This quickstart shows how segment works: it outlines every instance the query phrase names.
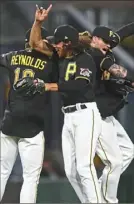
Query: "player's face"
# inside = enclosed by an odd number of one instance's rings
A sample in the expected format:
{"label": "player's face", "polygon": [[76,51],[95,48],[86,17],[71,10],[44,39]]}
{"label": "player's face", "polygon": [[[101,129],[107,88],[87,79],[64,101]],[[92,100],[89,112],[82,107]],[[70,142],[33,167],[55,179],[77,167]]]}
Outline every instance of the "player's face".
{"label": "player's face", "polygon": [[62,42],[60,42],[54,45],[54,46],[56,50],[59,57],[62,58],[60,57],[65,57],[66,55],[65,44]]}
{"label": "player's face", "polygon": [[106,53],[110,48],[110,44],[105,42],[102,38],[97,37],[93,37],[93,40],[96,48],[100,49],[105,55]]}

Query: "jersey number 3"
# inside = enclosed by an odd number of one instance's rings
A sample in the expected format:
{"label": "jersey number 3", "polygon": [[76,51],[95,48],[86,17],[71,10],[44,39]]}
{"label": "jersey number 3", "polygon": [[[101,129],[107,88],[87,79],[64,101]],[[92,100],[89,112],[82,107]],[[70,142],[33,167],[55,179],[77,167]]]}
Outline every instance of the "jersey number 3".
{"label": "jersey number 3", "polygon": [[20,79],[21,76],[21,78],[28,77],[32,77],[33,78],[35,74],[35,73],[32,69],[28,69],[22,70],[22,74],[20,77],[21,71],[21,69],[20,68],[16,68],[14,72],[15,73],[14,84]]}

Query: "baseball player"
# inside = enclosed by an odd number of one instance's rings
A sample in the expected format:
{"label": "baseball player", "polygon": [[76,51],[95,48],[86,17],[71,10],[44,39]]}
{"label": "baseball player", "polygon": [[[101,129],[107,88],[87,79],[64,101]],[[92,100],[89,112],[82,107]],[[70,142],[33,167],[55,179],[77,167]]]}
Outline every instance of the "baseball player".
{"label": "baseball player", "polygon": [[[81,201],[83,201],[82,195],[83,196],[81,192],[80,194],[80,187],[78,191],[78,187],[77,183],[79,183],[78,179],[75,178],[76,174],[74,173],[73,179],[70,179],[70,181],[71,181],[74,188],[77,193],[77,194]],[[115,168],[115,170],[117,169],[119,177],[120,175],[121,167],[120,169],[121,165],[121,164],[118,165],[115,163],[114,162],[113,169]],[[104,44],[103,43],[101,48],[102,50],[100,51],[105,51],[106,48],[107,50],[108,46]],[[43,50],[44,48],[44,44],[42,41],[42,46],[39,46],[41,51],[42,48]],[[117,161],[121,161],[121,158],[119,154],[119,158],[118,156]],[[117,144],[117,140],[115,138],[115,144]],[[118,182],[119,178],[116,183],[117,183],[117,187],[118,186]],[[132,158],[130,157],[129,161],[131,161]],[[36,25],[36,27],[39,27],[39,25]],[[118,144],[117,146],[118,150],[119,150]],[[114,171],[114,175],[116,172],[117,171]],[[41,38],[39,42],[41,43]],[[118,41],[119,43],[119,40],[117,37]],[[116,188],[115,191],[116,193]],[[115,40],[114,42],[116,42]],[[39,43],[37,44],[39,45]],[[104,56],[103,57],[104,59]],[[48,87],[48,84],[47,85]]]}
{"label": "baseball player", "polygon": [[[20,78],[25,77],[25,84],[27,84],[27,80],[31,77],[32,78],[37,77],[44,80],[48,82],[55,81],[57,76],[56,65],[54,64],[55,69],[53,69],[53,63],[50,57],[44,54],[40,53],[35,50],[28,48],[28,44],[30,32],[29,30],[26,35],[27,49],[18,51],[14,51],[0,56],[0,65],[8,69],[10,78],[11,88],[9,93],[8,104],[2,123],[1,132],[1,192],[0,194],[2,199],[5,189],[6,184],[11,172],[17,156],[19,151],[23,169],[23,183],[22,188],[20,194],[20,203],[36,203],[37,188],[42,167],[43,158],[44,154],[44,136],[43,132],[44,128],[44,119],[46,106],[49,98],[48,93],[41,94],[37,93],[32,95],[25,95],[25,93],[18,94],[15,90],[16,83]],[[42,35],[43,39],[48,35],[46,30],[42,28]]]}
{"label": "baseball player", "polygon": [[[134,148],[132,143],[125,131],[118,121],[112,116],[115,113],[123,107],[125,103],[125,99],[129,91],[133,91],[132,88],[132,82],[134,79],[131,74],[121,66],[115,64],[115,60],[113,55],[110,51],[106,56],[105,59],[103,54],[108,48],[117,42],[116,38],[117,35],[113,33],[114,38],[108,33],[114,32],[106,27],[102,27],[98,27],[94,30],[90,45],[95,48],[99,49],[100,47],[101,53],[99,50],[93,49],[88,50],[95,60],[98,70],[98,79],[97,77],[98,85],[98,92],[96,96],[97,105],[103,118],[102,133],[98,140],[97,153],[106,165],[101,178],[100,181],[102,181],[102,197],[104,202],[117,202],[117,191],[120,174],[126,169],[132,160],[134,156]],[[101,84],[100,78],[102,74],[104,80]],[[127,78],[123,81],[117,78],[123,78]],[[101,66],[102,73],[99,71]],[[110,77],[110,72],[112,73]],[[109,133],[109,128],[111,130]],[[130,27],[133,25],[132,23]]]}
{"label": "baseball player", "polygon": [[[77,48],[78,42],[78,31],[72,27],[68,25],[64,25],[57,28],[54,33],[55,43],[55,48],[57,52],[60,59],[59,62],[59,83],[46,83],[36,80],[36,84],[41,87],[41,91],[58,91],[61,93],[61,97],[63,104],[62,110],[64,114],[64,122],[62,134],[62,145],[65,168],[66,174],[69,180],[77,194],[79,197],[79,185],[83,190],[83,194],[81,198],[80,198],[82,202],[101,203],[101,197],[96,172],[93,161],[98,137],[101,131],[101,118],[94,99],[95,74],[96,70],[94,61],[90,55],[82,51],[78,52]],[[41,12],[38,8],[35,15],[35,21],[32,28],[31,41],[35,46],[40,44],[40,51],[45,50],[42,46],[44,43],[40,37],[37,42],[37,37],[35,36],[38,32],[37,31],[41,26],[41,22],[43,22],[46,11],[44,8]],[[79,182],[73,183],[77,175],[80,179]],[[16,87],[16,92],[21,87]],[[33,80],[33,84],[35,83]],[[22,82],[23,85],[23,79]]]}

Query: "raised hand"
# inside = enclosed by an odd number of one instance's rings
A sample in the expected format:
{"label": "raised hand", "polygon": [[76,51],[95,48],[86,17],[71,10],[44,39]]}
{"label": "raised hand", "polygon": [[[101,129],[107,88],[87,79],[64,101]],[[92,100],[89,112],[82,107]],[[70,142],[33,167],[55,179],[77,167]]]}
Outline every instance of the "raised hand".
{"label": "raised hand", "polygon": [[47,19],[49,13],[52,7],[52,4],[50,4],[50,6],[46,9],[45,9],[42,7],[39,8],[37,4],[36,7],[35,20],[38,21],[42,22],[46,19]]}

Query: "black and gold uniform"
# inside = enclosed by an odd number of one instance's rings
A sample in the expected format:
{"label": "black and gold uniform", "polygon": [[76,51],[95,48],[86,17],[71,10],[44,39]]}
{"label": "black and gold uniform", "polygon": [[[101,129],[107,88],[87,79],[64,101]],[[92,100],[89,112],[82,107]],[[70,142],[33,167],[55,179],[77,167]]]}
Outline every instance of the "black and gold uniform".
{"label": "black and gold uniform", "polygon": [[59,60],[59,75],[58,90],[61,94],[63,105],[62,110],[64,114],[64,122],[62,132],[62,146],[63,156],[65,168],[65,172],[68,179],[75,191],[78,197],[82,203],[97,203],[101,202],[101,198],[99,186],[98,181],[95,170],[93,160],[96,148],[96,143],[101,131],[101,119],[95,100],[96,67],[95,63],[91,55],[83,51],[77,51],[78,39],[79,35],[76,29],[69,25],[64,25],[57,28],[54,33],[55,40],[59,56],[60,58],[61,54],[58,49],[62,44],[62,51],[66,52],[66,56],[71,53],[74,55],[67,58],[65,57]]}
{"label": "black and gold uniform", "polygon": [[[116,95],[110,91],[111,89],[116,86],[117,89],[118,84],[110,82],[110,73],[106,70],[100,69],[101,62],[103,61],[102,67],[103,66],[107,63],[108,63],[108,60],[104,61],[104,55],[97,49],[91,48],[91,49],[87,51],[92,55],[96,64],[97,71],[96,80],[97,80],[96,85],[96,102],[102,117],[104,118],[114,114],[117,109],[117,107],[122,107],[124,99],[122,102],[123,96],[119,95]],[[115,64],[114,63],[114,62],[110,60],[111,65]],[[109,89],[110,87],[110,90]]]}
{"label": "black and gold uniform", "polygon": [[[120,84],[120,78],[122,78],[121,74],[120,76],[121,69],[119,69],[119,66],[114,67],[114,64],[116,64],[116,61],[114,56],[111,50],[106,53],[108,54],[104,55],[100,50],[93,48],[91,48],[86,50],[93,58],[96,64],[97,72],[96,76],[97,81],[96,96],[96,101],[101,114],[103,118],[107,117],[116,113],[126,104],[127,92],[125,89],[125,85],[124,83]],[[124,26],[115,32],[114,32],[110,29],[104,26],[97,26],[93,32],[93,36],[96,36],[104,40],[104,42],[109,43],[111,48],[115,47],[122,41],[127,37],[133,34],[134,34],[134,23],[130,23],[130,24]],[[124,80],[128,80],[130,82],[134,81],[134,74],[128,70],[127,75]],[[115,68],[119,70],[119,74],[118,71],[113,75],[111,70],[109,70],[111,67]],[[123,92],[123,88],[124,86],[124,90]]]}
{"label": "black and gold uniform", "polygon": [[[106,53],[105,57],[101,51],[91,47],[88,51],[93,57],[95,61],[97,70],[97,77],[96,96],[96,100],[98,107],[103,119],[102,122],[102,131],[100,135],[98,140],[98,144],[96,149],[96,153],[101,159],[105,165],[102,175],[100,179],[101,189],[101,202],[112,203],[118,203],[117,192],[120,175],[124,172],[131,162],[133,158],[134,147],[129,137],[124,129],[118,121],[114,118],[113,114],[120,110],[126,102],[126,98],[129,90],[126,83],[131,84],[134,78],[132,74],[127,70],[123,67],[117,64],[116,63],[113,53],[111,51]],[[119,38],[122,39],[125,35],[124,29],[122,29],[123,32],[120,31],[120,37],[108,28],[103,26],[95,29],[92,35],[101,38],[102,43],[104,40],[105,44],[111,45],[111,49],[119,43]],[[111,173],[109,175],[109,168]],[[131,28],[129,26],[126,28]],[[132,31],[131,29],[127,31]],[[125,158],[127,154],[127,159]]]}
{"label": "black and gold uniform", "polygon": [[62,101],[64,106],[74,105],[77,103],[82,103],[93,102],[95,99],[94,87],[95,85],[95,79],[96,69],[95,64],[92,58],[89,54],[82,52],[78,53],[73,56],[68,58],[62,59],[59,62],[59,82],[58,86],[59,88],[59,92],[61,92]]}
{"label": "black and gold uniform", "polygon": [[8,68],[11,87],[9,94],[7,108],[2,124],[2,132],[7,135],[14,136],[29,138],[34,136],[44,129],[44,122],[45,106],[48,102],[49,93],[44,93],[43,95],[37,94],[31,97],[24,97],[17,94],[13,88],[14,83],[15,83],[21,78],[28,76],[35,78],[39,78],[47,82],[52,82],[50,81],[56,82],[58,78],[57,79],[58,74],[56,64],[57,63],[53,64],[53,60],[47,56],[34,50],[26,49],[28,50],[15,51],[5,54],[0,57],[0,65]]}

